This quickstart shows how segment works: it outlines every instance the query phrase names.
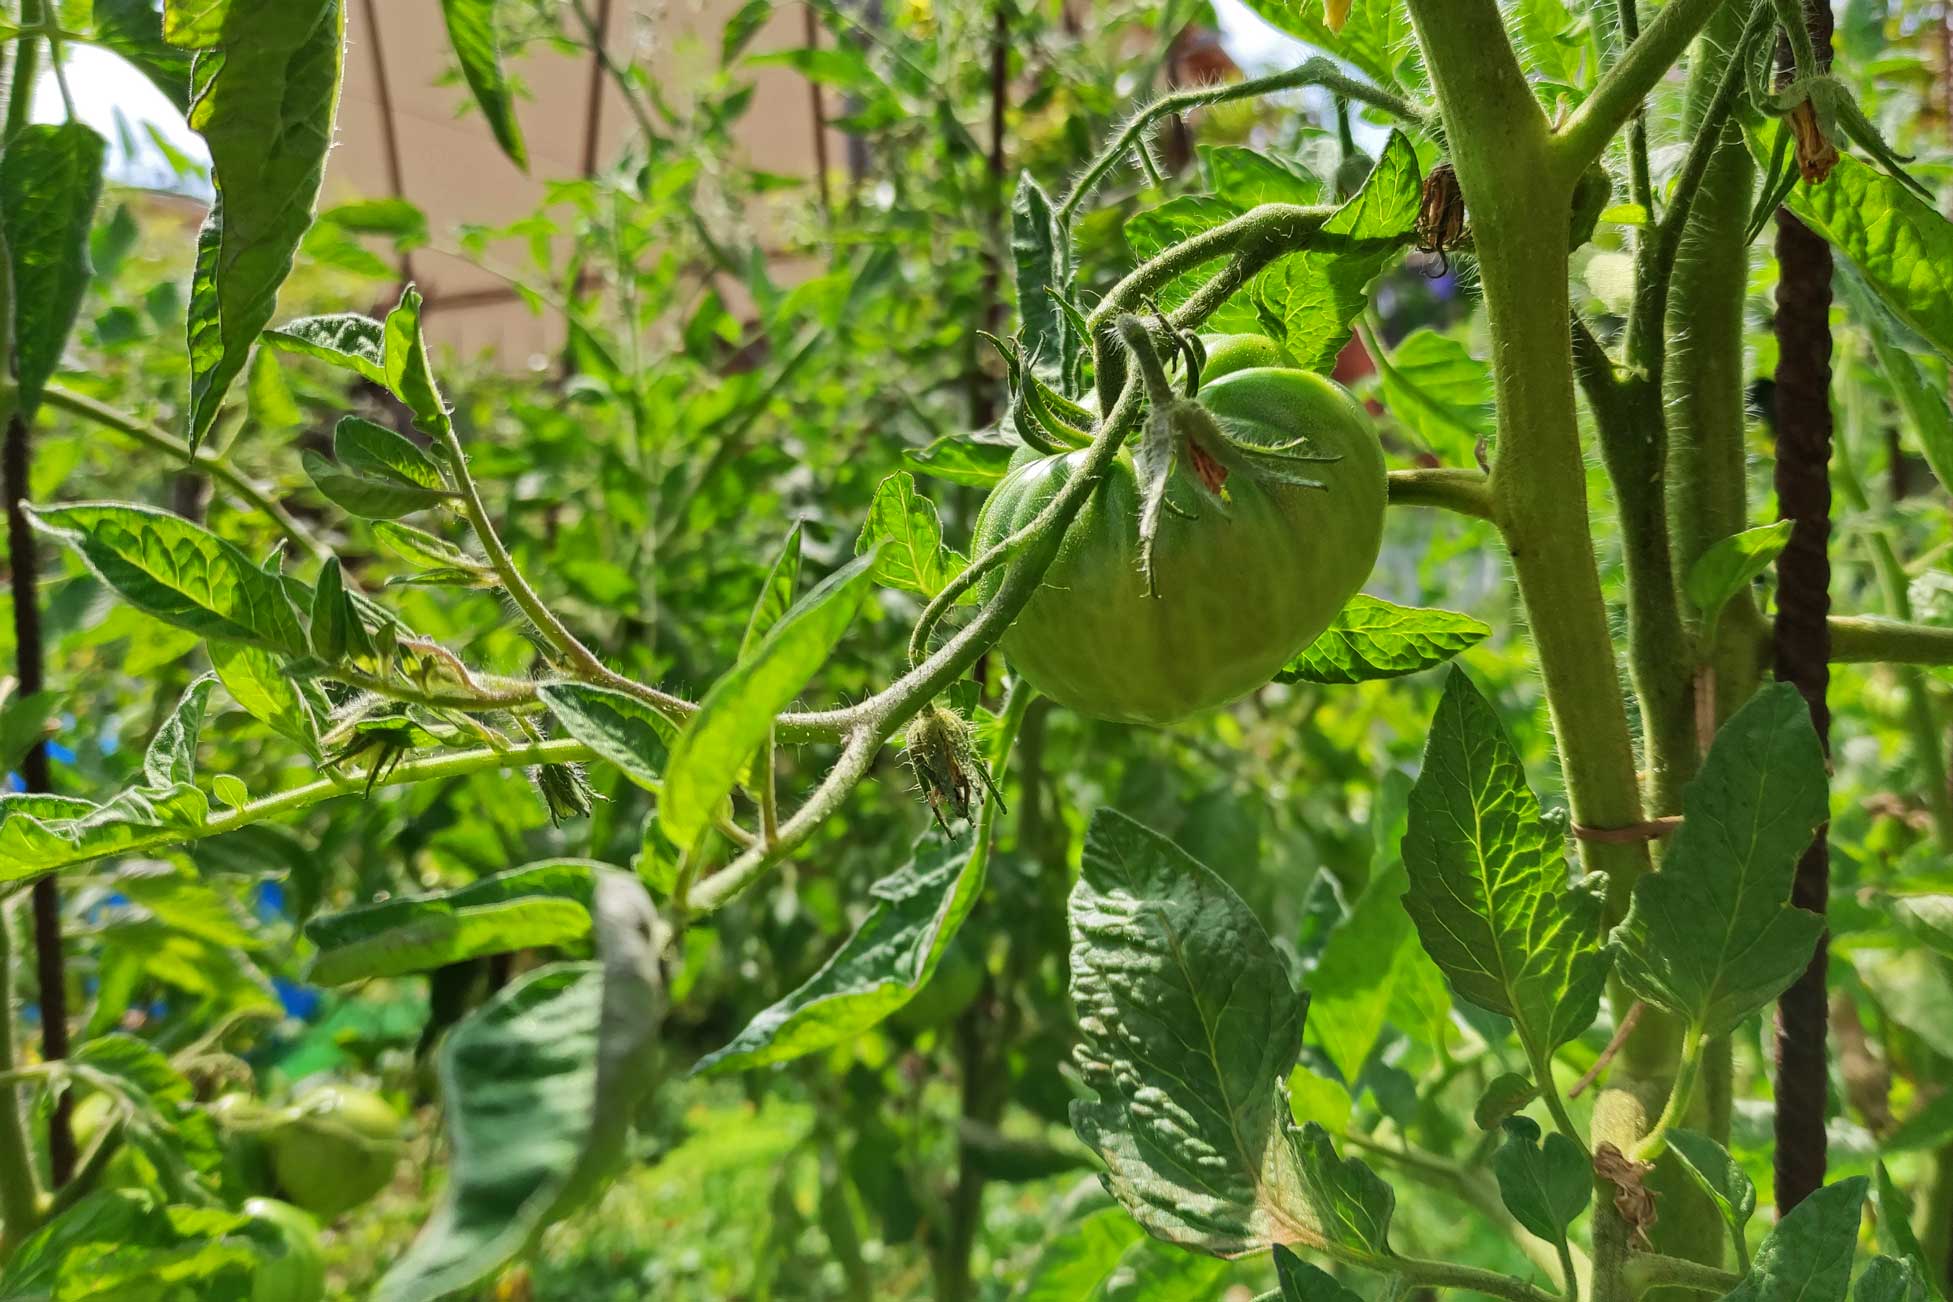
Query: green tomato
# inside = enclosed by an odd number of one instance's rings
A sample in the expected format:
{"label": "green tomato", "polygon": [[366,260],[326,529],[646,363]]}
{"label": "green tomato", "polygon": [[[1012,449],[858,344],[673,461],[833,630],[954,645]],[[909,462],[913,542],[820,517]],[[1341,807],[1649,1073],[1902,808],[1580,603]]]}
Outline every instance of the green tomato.
{"label": "green tomato", "polygon": [[1201,340],[1205,354],[1202,376],[1203,384],[1241,370],[1259,367],[1290,367],[1294,365],[1293,359],[1280,344],[1265,335],[1254,334],[1202,335]]}
{"label": "green tomato", "polygon": [[293,1203],[328,1221],[367,1201],[390,1182],[402,1151],[401,1118],[387,1102],[374,1093],[336,1083],[313,1089],[295,1101],[289,1121],[270,1131],[266,1139],[279,1188]]}
{"label": "green tomato", "polygon": [[[1300,370],[1251,367],[1201,387],[1200,399],[1235,445],[1272,447],[1305,435],[1315,451],[1339,460],[1283,464],[1326,485],[1326,492],[1258,478],[1248,455],[1236,448],[1215,449],[1228,470],[1226,508],[1201,500],[1192,520],[1167,512],[1154,542],[1154,596],[1140,567],[1139,492],[1130,454],[1123,450],[1073,521],[1041,586],[1000,642],[1012,666],[1043,693],[1082,714],[1118,722],[1168,723],[1237,699],[1265,685],[1281,667],[1325,630],[1370,574],[1378,554],[1386,496],[1385,470],[1377,438],[1360,406],[1332,380]],[[1080,468],[1086,452],[1026,458],[999,483],[978,516],[973,554],[981,553],[1030,521]],[[982,585],[986,597],[1003,581],[998,569]]]}
{"label": "green tomato", "polygon": [[251,1302],[321,1302],[325,1295],[325,1263],[317,1222],[305,1211],[289,1203],[256,1196],[243,1203],[242,1211],[253,1219],[251,1234],[265,1251],[253,1277]]}

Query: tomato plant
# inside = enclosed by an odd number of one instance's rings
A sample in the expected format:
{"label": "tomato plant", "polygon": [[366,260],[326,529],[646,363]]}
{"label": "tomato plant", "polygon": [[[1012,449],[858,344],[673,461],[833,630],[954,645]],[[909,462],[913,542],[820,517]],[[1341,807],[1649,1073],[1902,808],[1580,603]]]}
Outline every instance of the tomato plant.
{"label": "tomato plant", "polygon": [[[8,618],[0,623],[0,1297],[430,1300],[449,1297],[1346,1299],[1452,1290],[1523,1302],[1715,1296],[1745,1302],[1924,1302],[1953,1288],[1953,787],[1947,779],[1953,660],[1953,297],[1945,5],[1777,0],[1253,0],[1224,4],[742,4],[704,24],[643,15],[631,41],[595,0],[441,0],[439,87],[467,107],[451,139],[540,182],[537,211],[501,228],[423,212],[446,160],[395,154],[391,195],[347,197],[330,185],[348,61],[380,7],[335,0],[16,0],[0,9],[0,302]],[[150,194],[88,118],[92,59],[115,58],[174,105],[208,160],[162,148],[178,195]],[[438,341],[470,304],[411,271],[461,264],[489,273],[550,323],[546,357],[468,357]],[[584,166],[535,146],[529,74],[568,54],[591,82]],[[814,171],[795,178],[755,163],[786,86],[811,105]],[[1244,69],[1251,28],[1285,54]]]}

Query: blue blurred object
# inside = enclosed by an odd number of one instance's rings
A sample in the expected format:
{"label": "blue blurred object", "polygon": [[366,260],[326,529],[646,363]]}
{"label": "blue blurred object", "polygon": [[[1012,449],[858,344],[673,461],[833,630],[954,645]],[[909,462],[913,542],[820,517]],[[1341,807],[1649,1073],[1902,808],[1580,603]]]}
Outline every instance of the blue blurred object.
{"label": "blue blurred object", "polygon": [[281,977],[273,977],[274,988],[287,1015],[302,1020],[308,1020],[318,1012],[324,996],[322,990]]}
{"label": "blue blurred object", "polygon": [[267,921],[284,916],[286,908],[286,897],[283,883],[273,879],[264,879],[257,884],[255,895],[255,906],[260,918]]}

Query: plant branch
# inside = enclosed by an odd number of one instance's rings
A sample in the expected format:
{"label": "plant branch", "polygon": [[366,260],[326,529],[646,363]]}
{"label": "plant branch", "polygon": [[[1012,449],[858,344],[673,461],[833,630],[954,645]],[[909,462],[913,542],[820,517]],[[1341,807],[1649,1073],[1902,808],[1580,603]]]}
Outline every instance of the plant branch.
{"label": "plant branch", "polygon": [[[1638,104],[1630,118],[1628,147],[1630,171],[1630,191],[1633,201],[1641,205],[1649,221],[1653,221],[1655,213],[1647,137],[1645,104]],[[1632,46],[1640,34],[1638,0],[1617,0],[1620,37],[1626,46]]]}
{"label": "plant branch", "polygon": [[1697,1078],[1700,1072],[1705,1045],[1705,1037],[1691,1032],[1684,1037],[1681,1054],[1667,1100],[1653,1127],[1639,1141],[1635,1154],[1638,1159],[1646,1161],[1659,1157],[1665,1149],[1667,1132],[1683,1121],[1692,1102]]}
{"label": "plant branch", "polygon": [[1393,470],[1387,474],[1388,501],[1391,506],[1413,506],[1438,508],[1489,521],[1494,517],[1489,477],[1474,468],[1438,467]]}
{"label": "plant branch", "polygon": [[1835,664],[1876,663],[1953,666],[1953,627],[1929,626],[1887,618],[1860,616],[1831,616],[1828,620],[1831,643],[1829,661]]}
{"label": "plant branch", "polygon": [[1741,1276],[1729,1271],[1680,1258],[1653,1253],[1637,1253],[1627,1258],[1623,1270],[1629,1284],[1636,1295],[1662,1286],[1718,1295],[1726,1294],[1741,1282]]}
{"label": "plant branch", "polygon": [[195,467],[198,471],[227,486],[242,500],[265,515],[286,539],[313,559],[324,559],[329,550],[273,497],[238,469],[225,455],[201,447],[193,453],[187,443],[159,427],[100,401],[51,383],[43,390],[43,405],[79,416]]}
{"label": "plant branch", "polygon": [[[32,1153],[16,1083],[0,1084],[0,1263],[8,1259],[14,1247],[36,1226],[39,1212],[39,1183],[33,1167]],[[11,902],[0,898],[0,1068],[11,1069],[16,1061],[14,959],[14,911]]]}
{"label": "plant branch", "polygon": [[1679,58],[1685,48],[1723,0],[1670,0],[1598,81],[1591,93],[1553,137],[1551,153],[1563,175],[1571,180],[1599,159],[1611,139],[1641,108],[1646,95]]}
{"label": "plant branch", "polygon": [[1146,130],[1156,121],[1200,107],[1310,86],[1324,87],[1345,98],[1368,104],[1406,121],[1417,123],[1423,118],[1409,102],[1385,90],[1347,76],[1330,58],[1314,57],[1290,70],[1240,82],[1211,84],[1162,97],[1133,115],[1104,150],[1089,164],[1060,205],[1057,218],[1061,230],[1068,231],[1079,207],[1105,176],[1136,148],[1144,154]]}

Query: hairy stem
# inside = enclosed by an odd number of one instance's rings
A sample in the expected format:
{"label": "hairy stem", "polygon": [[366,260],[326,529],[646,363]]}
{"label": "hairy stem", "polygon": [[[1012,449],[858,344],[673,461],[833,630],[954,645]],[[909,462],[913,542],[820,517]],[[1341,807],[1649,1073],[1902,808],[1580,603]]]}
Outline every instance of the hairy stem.
{"label": "hairy stem", "polygon": [[1551,153],[1569,183],[1600,157],[1608,143],[1640,108],[1646,95],[1673,65],[1722,0],[1671,0],[1603,75],[1590,94],[1555,135]]}

